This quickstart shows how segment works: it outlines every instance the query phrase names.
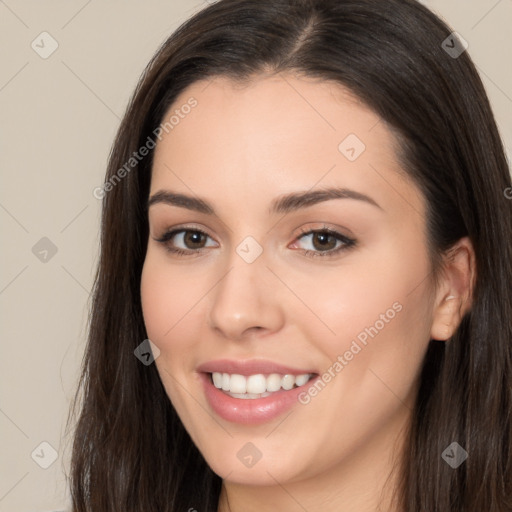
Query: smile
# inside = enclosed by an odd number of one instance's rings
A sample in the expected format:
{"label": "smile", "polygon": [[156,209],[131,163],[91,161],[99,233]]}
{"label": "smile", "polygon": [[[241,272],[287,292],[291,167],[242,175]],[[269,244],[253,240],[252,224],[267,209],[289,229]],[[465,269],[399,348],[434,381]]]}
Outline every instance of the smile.
{"label": "smile", "polygon": [[288,391],[294,388],[302,386],[312,378],[313,374],[304,374],[298,375],[273,373],[269,375],[257,374],[246,376],[238,374],[233,374],[217,372],[211,374],[212,383],[217,389],[221,390],[231,397],[239,399],[255,399],[268,397],[273,393],[282,389]]}
{"label": "smile", "polygon": [[294,405],[298,405],[298,396],[307,387],[311,386],[319,378],[319,374],[311,368],[288,367],[274,361],[258,359],[246,360],[230,360],[224,359],[204,363],[197,368],[206,400],[213,414],[229,422],[248,425],[255,425],[268,422],[279,417],[291,409]]}

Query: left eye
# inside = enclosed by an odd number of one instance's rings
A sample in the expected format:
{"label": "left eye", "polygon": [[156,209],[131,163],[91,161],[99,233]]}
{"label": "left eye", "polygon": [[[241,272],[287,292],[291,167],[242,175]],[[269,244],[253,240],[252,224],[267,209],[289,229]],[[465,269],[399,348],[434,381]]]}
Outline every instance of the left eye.
{"label": "left eye", "polygon": [[[296,239],[298,240],[304,240],[307,242],[301,247],[307,254],[316,253],[316,255],[324,255],[335,253],[341,250],[347,249],[355,244],[355,240],[354,240],[334,231],[325,229],[323,230],[313,230],[305,233]],[[293,244],[296,245],[297,241]]]}

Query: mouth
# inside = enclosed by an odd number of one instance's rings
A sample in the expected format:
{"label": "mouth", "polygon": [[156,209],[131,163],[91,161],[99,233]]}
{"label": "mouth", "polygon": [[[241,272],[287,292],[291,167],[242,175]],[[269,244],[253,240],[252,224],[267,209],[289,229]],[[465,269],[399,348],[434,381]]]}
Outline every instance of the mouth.
{"label": "mouth", "polygon": [[196,369],[203,385],[204,394],[212,413],[229,422],[248,425],[255,425],[268,422],[281,416],[298,404],[300,394],[306,391],[320,376],[315,371],[288,367],[270,361],[256,360],[237,361],[229,360],[218,360],[203,364]]}

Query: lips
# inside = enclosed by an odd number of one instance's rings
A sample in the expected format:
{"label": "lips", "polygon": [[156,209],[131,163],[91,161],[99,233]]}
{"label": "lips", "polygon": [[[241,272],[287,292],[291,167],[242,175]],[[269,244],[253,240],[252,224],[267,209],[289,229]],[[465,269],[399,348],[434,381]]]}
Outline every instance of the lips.
{"label": "lips", "polygon": [[319,376],[314,370],[303,368],[292,368],[275,362],[263,360],[248,360],[244,361],[224,360],[217,360],[202,364],[197,369],[200,374],[206,398],[213,412],[228,421],[241,424],[258,424],[270,421],[283,414],[293,407],[298,401],[298,394],[313,382]]}

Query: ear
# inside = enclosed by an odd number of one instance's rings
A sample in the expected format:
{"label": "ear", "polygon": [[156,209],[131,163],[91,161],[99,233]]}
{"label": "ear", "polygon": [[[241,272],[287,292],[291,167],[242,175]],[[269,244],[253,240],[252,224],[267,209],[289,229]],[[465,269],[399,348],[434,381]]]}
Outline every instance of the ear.
{"label": "ear", "polygon": [[444,255],[443,267],[440,277],[435,299],[431,332],[431,338],[437,340],[447,340],[454,334],[466,312],[470,310],[473,298],[473,293],[476,277],[476,269],[474,248],[469,238],[464,236]]}

